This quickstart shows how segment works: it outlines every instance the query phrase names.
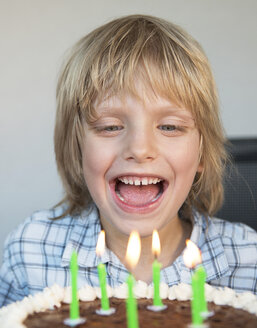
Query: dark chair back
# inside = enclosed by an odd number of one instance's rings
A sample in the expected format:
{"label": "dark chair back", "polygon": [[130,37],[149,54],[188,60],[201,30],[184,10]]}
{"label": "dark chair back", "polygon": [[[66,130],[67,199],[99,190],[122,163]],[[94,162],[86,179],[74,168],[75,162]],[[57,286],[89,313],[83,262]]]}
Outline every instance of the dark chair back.
{"label": "dark chair back", "polygon": [[214,216],[233,222],[241,222],[246,224],[253,228],[257,231],[257,138],[252,139],[230,139],[231,144],[228,148],[228,150],[231,154],[234,162],[232,166],[230,164],[227,168],[224,181],[225,197],[223,207]]}

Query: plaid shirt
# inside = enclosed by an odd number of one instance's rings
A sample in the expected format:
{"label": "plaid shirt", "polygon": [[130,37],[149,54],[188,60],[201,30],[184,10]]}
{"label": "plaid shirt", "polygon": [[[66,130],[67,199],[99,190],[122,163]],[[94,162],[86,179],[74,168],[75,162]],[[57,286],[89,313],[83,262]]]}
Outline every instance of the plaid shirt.
{"label": "plaid shirt", "polygon": [[[100,261],[96,255],[95,251],[98,235],[101,229],[99,217],[95,207],[91,213],[84,212],[81,216],[76,218],[69,216],[57,220],[49,219],[62,214],[63,209],[60,207],[53,210],[36,212],[8,236],[5,245],[4,261],[0,270],[0,307],[41,290],[56,283],[62,286],[68,286],[70,282],[70,275],[69,264],[73,248],[77,251],[79,268],[78,281],[78,287],[88,284],[98,286],[97,266]],[[191,240],[197,244],[202,253],[203,264],[206,270],[208,283],[215,286],[227,286],[238,291],[251,291],[257,294],[257,232],[242,224],[235,224],[218,219],[206,219],[198,213],[195,213]],[[127,270],[114,253],[107,249],[101,260],[106,266],[108,284],[113,287],[126,281],[128,274]],[[171,265],[161,270],[161,280],[171,286],[182,282],[191,283],[191,272],[184,264],[181,254]]]}

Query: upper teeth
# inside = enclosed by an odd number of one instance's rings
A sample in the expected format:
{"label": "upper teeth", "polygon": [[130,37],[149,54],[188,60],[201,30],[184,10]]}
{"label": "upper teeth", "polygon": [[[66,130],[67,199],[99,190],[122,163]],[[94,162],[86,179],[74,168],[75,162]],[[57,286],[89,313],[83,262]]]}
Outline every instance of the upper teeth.
{"label": "upper teeth", "polygon": [[143,185],[154,184],[158,183],[163,180],[158,178],[143,177],[145,178],[129,177],[121,177],[117,179],[119,180],[125,184],[136,185]]}

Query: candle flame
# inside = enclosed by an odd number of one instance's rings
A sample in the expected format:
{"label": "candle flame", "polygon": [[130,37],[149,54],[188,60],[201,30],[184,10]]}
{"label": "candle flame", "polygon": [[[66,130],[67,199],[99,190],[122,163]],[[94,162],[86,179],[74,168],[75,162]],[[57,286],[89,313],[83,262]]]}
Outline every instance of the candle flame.
{"label": "candle flame", "polygon": [[125,258],[126,262],[127,262],[131,269],[135,267],[138,262],[140,256],[141,248],[141,243],[139,233],[136,231],[132,231],[129,238],[126,255]]}
{"label": "candle flame", "polygon": [[158,232],[156,231],[158,230],[154,230],[152,236],[152,251],[155,257],[158,257],[160,253],[161,249],[160,241]]}
{"label": "candle flame", "polygon": [[106,231],[102,230],[99,235],[98,238],[97,244],[96,247],[96,253],[98,257],[102,256],[104,252],[105,248],[105,232]]}
{"label": "candle flame", "polygon": [[202,262],[201,253],[199,249],[196,245],[196,244],[189,240],[186,240],[186,244],[187,246],[183,254],[183,258],[185,265],[189,268],[194,268],[196,265],[201,263]]}

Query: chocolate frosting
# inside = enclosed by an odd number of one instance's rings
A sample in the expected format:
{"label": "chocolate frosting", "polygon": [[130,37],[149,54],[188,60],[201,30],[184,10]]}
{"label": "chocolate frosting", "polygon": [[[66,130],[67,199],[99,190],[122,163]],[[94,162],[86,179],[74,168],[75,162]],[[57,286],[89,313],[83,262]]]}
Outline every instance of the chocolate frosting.
{"label": "chocolate frosting", "polygon": [[[152,299],[138,299],[138,315],[140,328],[170,328],[174,327],[179,328],[187,328],[191,321],[191,308],[190,301],[163,300],[163,303],[167,305],[167,309],[161,312],[153,312],[147,309],[147,305],[152,305]],[[105,328],[126,327],[127,322],[126,315],[126,304],[125,300],[114,298],[110,298],[110,306],[116,309],[115,315],[107,316],[100,316],[95,313],[95,310],[100,308],[100,299],[89,302],[80,302],[80,316],[86,318],[86,322],[76,327],[95,328]],[[211,328],[227,328],[231,327],[235,328],[239,327],[248,328],[257,328],[257,316],[246,311],[223,305],[217,305],[213,303],[208,303],[208,307],[209,311],[214,311],[214,315],[204,322]],[[30,315],[27,318],[23,324],[28,328],[47,328],[51,327],[58,328],[62,328],[66,327],[63,320],[69,317],[69,304],[62,304],[60,308]]]}

